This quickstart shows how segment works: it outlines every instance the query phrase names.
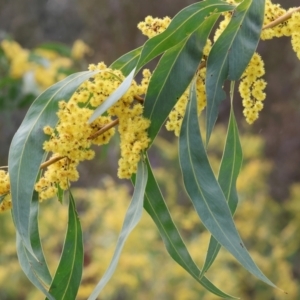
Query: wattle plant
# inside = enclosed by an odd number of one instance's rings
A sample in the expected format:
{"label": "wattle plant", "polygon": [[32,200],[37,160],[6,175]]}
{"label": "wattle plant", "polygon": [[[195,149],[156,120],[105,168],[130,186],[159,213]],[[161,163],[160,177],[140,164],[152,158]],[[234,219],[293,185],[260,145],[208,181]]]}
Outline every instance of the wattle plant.
{"label": "wattle plant", "polygon": [[[218,288],[204,276],[216,258],[221,246],[228,250],[242,266],[259,279],[272,286],[276,287],[260,270],[249,254],[235,226],[232,216],[236,209],[238,201],[236,182],[242,162],[242,152],[236,120],[232,106],[235,82],[238,81],[246,121],[251,124],[258,118],[266,97],[264,90],[266,83],[262,77],[265,73],[263,61],[255,51],[260,40],[283,36],[291,36],[292,46],[300,59],[300,8],[292,8],[287,11],[268,0],[252,0],[236,1],[206,0],[190,5],[178,13],[172,20],[148,17],[137,26],[149,39],[144,45],[122,56],[108,67],[102,62],[89,67],[89,71],[74,74],[47,89],[32,104],[11,143],[8,162],[8,172],[0,170],[0,210],[11,209],[17,233],[17,250],[21,267],[31,282],[44,293],[47,299],[75,299],[81,280],[84,253],[81,228],[70,186],[72,181],[79,180],[77,166],[81,161],[93,159],[95,153],[90,146],[107,144],[118,130],[120,141],[119,177],[131,179],[134,186],[134,191],[110,265],[88,299],[96,299],[115,271],[124,244],[129,234],[138,223],[144,208],[155,222],[170,256],[197,281],[212,293],[223,298],[234,298]],[[147,152],[164,124],[179,137],[179,158],[185,188],[203,224],[212,235],[209,243],[205,262],[201,269],[196,265],[174,223],[152,171]],[[42,249],[37,220],[39,202],[55,197],[62,202],[65,190],[69,196],[69,218],[66,237],[59,265],[53,279],[49,271]],[[212,170],[206,151],[218,114],[219,105],[227,97],[223,88],[226,81],[230,81],[230,101],[231,107],[225,145],[217,179]],[[200,133],[199,114],[206,108],[206,135],[205,142]],[[143,67],[158,55],[162,55],[153,73]],[[138,84],[134,78],[141,71],[142,81]]]}

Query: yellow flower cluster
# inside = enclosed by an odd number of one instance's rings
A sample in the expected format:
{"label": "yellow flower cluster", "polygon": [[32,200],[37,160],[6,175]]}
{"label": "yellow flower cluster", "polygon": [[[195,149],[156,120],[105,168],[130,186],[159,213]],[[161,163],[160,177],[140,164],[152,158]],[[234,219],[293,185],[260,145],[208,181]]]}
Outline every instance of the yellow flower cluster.
{"label": "yellow flower cluster", "polygon": [[147,16],[144,22],[140,22],[137,27],[141,30],[141,32],[149,38],[151,38],[163,32],[169,25],[171,21],[172,20],[168,17],[164,17],[163,19],[158,18],[154,18],[151,16]]}
{"label": "yellow flower cluster", "polygon": [[83,58],[86,54],[90,54],[92,51],[90,47],[81,40],[76,40],[73,45],[71,52],[71,56],[76,60],[79,60]]}
{"label": "yellow flower cluster", "polygon": [[79,176],[76,169],[80,161],[91,160],[94,156],[94,151],[90,149],[91,145],[95,144],[99,145],[108,143],[114,132],[114,128],[109,129],[100,137],[93,139],[89,138],[101,128],[112,120],[108,117],[100,117],[88,126],[88,120],[94,111],[81,105],[88,100],[86,90],[81,89],[73,95],[69,102],[61,101],[59,104],[59,110],[57,114],[59,119],[58,125],[54,128],[47,126],[44,129],[45,134],[50,135],[50,139],[44,143],[43,148],[46,152],[50,152],[54,153],[50,159],[63,158],[48,166],[47,170],[36,184],[35,188],[39,193],[40,200],[48,199],[52,197],[56,194],[58,186],[65,191],[69,185],[69,181],[74,181],[78,180]]}
{"label": "yellow flower cluster", "polygon": [[6,211],[12,207],[10,189],[10,183],[9,176],[8,172],[6,172],[2,170],[0,170],[0,212]]}
{"label": "yellow flower cluster", "polygon": [[[141,152],[148,147],[149,141],[150,141],[147,135],[147,129],[150,124],[149,120],[142,117],[143,109],[143,105],[139,102],[143,100],[137,95],[145,95],[149,82],[151,74],[149,70],[145,69],[143,72],[143,78],[140,85],[139,85],[133,80],[129,89],[121,99],[107,111],[108,115],[114,118],[118,118],[119,122],[118,131],[120,135],[120,141],[121,157],[118,162],[119,166],[118,173],[118,178],[130,178],[132,174],[136,172],[137,168],[137,164],[140,159]],[[95,107],[99,106],[118,86],[125,78],[121,72],[117,70],[106,69],[106,72],[95,75],[95,83],[89,83],[87,88],[93,95],[90,101],[91,105]],[[93,65],[90,66],[90,70],[103,69],[104,65],[105,64],[101,63],[97,66]]]}
{"label": "yellow flower cluster", "polygon": [[107,144],[115,133],[115,129],[109,126],[105,129],[108,124],[119,124],[121,156],[119,163],[118,177],[123,178],[129,178],[137,169],[137,164],[141,157],[141,152],[146,149],[149,143],[149,139],[146,131],[150,124],[149,120],[142,118],[143,108],[141,103],[134,98],[141,100],[137,95],[145,94],[151,74],[148,70],[144,70],[143,75],[144,77],[140,85],[133,81],[128,91],[120,100],[107,111],[107,115],[98,117],[95,121],[90,124],[87,123],[95,108],[102,104],[115,90],[125,78],[120,71],[107,68],[103,62],[96,65],[91,65],[89,70],[97,70],[101,71],[90,80],[85,82],[70,99],[69,102],[59,101],[59,109],[57,114],[59,119],[58,125],[54,128],[47,126],[44,129],[45,134],[50,135],[50,139],[44,143],[43,148],[46,152],[52,152],[53,154],[49,162],[53,161],[36,184],[35,188],[39,193],[40,200],[51,198],[57,193],[59,186],[62,190],[66,190],[69,186],[69,181],[76,181],[79,177],[77,170],[77,166],[81,161],[93,159],[95,152],[89,148],[94,144],[99,145]]}
{"label": "yellow flower cluster", "polygon": [[289,25],[292,33],[291,36],[292,36],[291,41],[293,49],[296,53],[299,60],[300,58],[300,12],[294,12],[292,15],[291,19],[289,21]]}
{"label": "yellow flower cluster", "polygon": [[10,76],[13,78],[21,78],[23,75],[25,73],[30,69],[32,65],[30,64],[28,60],[29,56],[29,52],[27,49],[23,49],[19,44],[13,41],[5,40],[4,39],[1,43],[1,47],[3,50],[6,56],[10,61]]}
{"label": "yellow flower cluster", "polygon": [[141,95],[145,94],[148,86],[151,74],[149,70],[145,69],[143,72],[143,78],[140,85],[133,81],[130,88],[124,96],[113,106],[108,110],[108,114],[112,116],[116,116],[119,120],[118,130],[120,135],[120,141],[121,157],[118,162],[119,166],[118,173],[118,178],[130,178],[133,173],[136,173],[138,163],[141,157],[141,152],[147,148],[150,141],[147,135],[147,130],[150,124],[149,120],[142,117],[143,109],[143,105],[135,100],[136,95]]}
{"label": "yellow flower cluster", "polygon": [[[286,10],[282,8],[280,4],[273,4],[271,0],[266,0],[265,9],[265,13],[263,25],[265,26],[272,22],[287,12]],[[272,39],[273,37],[290,36],[291,34],[290,27],[288,26],[288,22],[285,22],[271,28],[264,29],[261,34],[261,39],[263,40]]]}
{"label": "yellow flower cluster", "polygon": [[265,40],[267,39],[271,39],[274,37],[291,36],[291,41],[293,49],[296,53],[298,58],[300,59],[300,14],[299,9],[295,11],[295,8],[291,8],[288,10],[283,9],[279,4],[272,4],[271,0],[267,0],[266,3],[264,23],[264,27],[270,23],[285,14],[291,14],[291,17],[286,20],[287,21],[282,22],[274,27],[264,29],[261,34],[261,39]]}
{"label": "yellow flower cluster", "polygon": [[[71,68],[73,64],[72,59],[65,57],[54,51],[40,48],[30,51],[21,47],[17,42],[9,40],[3,40],[1,43],[1,47],[10,62],[10,68],[9,73],[11,77],[17,79],[22,78],[25,74],[30,73],[32,74],[36,84],[39,89],[39,92],[45,89],[67,76],[59,70]],[[90,49],[81,41],[75,41],[72,51],[73,58],[80,59]]]}
{"label": "yellow flower cluster", "polygon": [[250,125],[258,118],[259,114],[263,107],[263,101],[267,95],[263,91],[266,86],[266,82],[262,79],[259,78],[265,74],[264,65],[263,61],[261,57],[258,53],[254,53],[254,54],[249,63],[241,78],[239,89],[240,94],[243,100],[243,106],[244,108],[243,113],[246,118],[246,120]]}

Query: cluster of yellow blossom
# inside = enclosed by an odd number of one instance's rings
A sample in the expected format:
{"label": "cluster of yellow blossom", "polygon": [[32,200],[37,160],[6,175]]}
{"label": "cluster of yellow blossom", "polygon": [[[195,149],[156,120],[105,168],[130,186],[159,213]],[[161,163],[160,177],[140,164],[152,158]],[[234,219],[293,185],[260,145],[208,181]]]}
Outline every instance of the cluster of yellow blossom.
{"label": "cluster of yellow blossom", "polygon": [[39,193],[40,200],[51,198],[58,192],[58,185],[62,190],[66,190],[69,186],[69,181],[76,181],[79,177],[77,170],[77,166],[81,161],[93,159],[96,152],[89,148],[94,144],[99,145],[107,144],[115,133],[115,129],[109,126],[105,131],[105,125],[119,123],[118,130],[120,134],[120,139],[121,157],[119,161],[118,177],[123,178],[129,178],[137,169],[137,164],[141,157],[141,152],[146,149],[149,143],[149,139],[147,136],[147,129],[150,124],[149,120],[142,117],[143,109],[142,105],[138,100],[142,101],[137,95],[145,94],[151,74],[148,70],[144,70],[143,75],[144,77],[140,85],[133,81],[127,93],[115,104],[107,110],[107,115],[98,117],[95,121],[90,124],[87,123],[95,108],[102,104],[115,90],[125,78],[120,71],[107,68],[103,62],[96,65],[91,65],[89,70],[97,70],[101,71],[90,80],[81,85],[68,102],[62,101],[59,102],[59,109],[57,113],[59,121],[55,129],[48,126],[44,127],[44,133],[50,135],[50,139],[44,143],[43,147],[44,151],[53,153],[50,162],[53,161],[36,184],[35,188]]}
{"label": "cluster of yellow blossom", "polygon": [[169,25],[171,21],[172,20],[168,17],[164,17],[163,19],[158,18],[154,18],[151,16],[147,16],[144,22],[140,22],[138,25],[138,29],[140,29],[142,33],[148,37],[149,38],[151,38],[163,32]]}
{"label": "cluster of yellow blossom", "polygon": [[[137,168],[137,164],[140,159],[141,152],[148,147],[150,141],[147,135],[147,129],[150,124],[149,120],[142,117],[143,110],[143,106],[140,101],[144,100],[138,96],[145,94],[148,86],[151,74],[149,70],[145,69],[143,72],[143,78],[140,85],[139,85],[133,80],[129,89],[116,104],[109,108],[107,112],[109,116],[118,119],[118,131],[120,135],[120,141],[121,157],[118,162],[119,166],[118,173],[118,178],[130,178],[132,174],[136,172]],[[91,105],[95,107],[101,105],[106,98],[112,93],[125,78],[120,71],[107,69],[109,72],[101,73],[95,76],[95,81],[92,85],[89,83],[87,88],[91,93],[95,91],[90,101]],[[91,65],[89,70],[101,69],[105,66],[102,62],[99,66]]]}
{"label": "cluster of yellow blossom", "polygon": [[45,134],[50,135],[50,139],[44,143],[43,148],[46,152],[53,152],[51,159],[62,158],[48,166],[47,170],[36,184],[35,189],[39,192],[39,196],[41,200],[47,199],[53,197],[56,193],[59,185],[61,189],[66,190],[69,185],[69,181],[74,181],[78,180],[79,176],[76,168],[80,161],[89,160],[94,157],[94,151],[90,149],[92,144],[104,144],[108,142],[110,138],[114,133],[114,129],[112,128],[105,132],[101,138],[90,139],[90,137],[98,131],[102,127],[112,120],[108,117],[100,117],[88,126],[88,120],[93,113],[92,109],[80,106],[85,102],[78,101],[78,99],[85,100],[81,95],[81,89],[68,102],[62,101],[59,104],[59,110],[57,114],[59,119],[58,125],[54,128],[48,126],[44,127]]}
{"label": "cluster of yellow blossom", "polygon": [[254,54],[249,63],[241,78],[239,89],[240,94],[243,100],[243,106],[244,108],[243,113],[248,123],[251,124],[258,118],[259,114],[263,107],[262,101],[265,99],[266,95],[263,91],[266,86],[266,82],[262,79],[259,78],[265,74],[264,65],[263,61],[261,57],[258,53],[254,53]]}
{"label": "cluster of yellow blossom", "polygon": [[[70,58],[61,56],[58,52],[51,50],[39,48],[30,51],[21,47],[17,42],[10,40],[3,40],[1,43],[1,47],[10,62],[10,66],[9,73],[11,77],[17,79],[21,78],[26,74],[31,73],[39,90],[39,92],[45,89],[66,77],[65,73],[61,72],[61,70],[72,68],[73,62]],[[82,56],[90,50],[82,41],[76,41],[72,49],[72,54],[74,59],[82,58]]]}
{"label": "cluster of yellow blossom", "polygon": [[71,50],[71,57],[75,59],[75,60],[79,60],[83,58],[86,54],[90,54],[92,51],[90,47],[81,40],[76,40],[73,45],[72,49]]}
{"label": "cluster of yellow blossom", "polygon": [[10,181],[8,172],[6,172],[2,170],[0,170],[0,212],[6,211],[12,207],[10,189]]}
{"label": "cluster of yellow blossom", "polygon": [[26,73],[31,67],[31,63],[28,60],[30,52],[26,49],[24,49],[17,43],[13,41],[5,40],[4,39],[1,43],[1,47],[3,50],[6,56],[10,61],[10,76],[14,78],[21,78],[25,72]]}
{"label": "cluster of yellow blossom", "polygon": [[[265,13],[263,25],[265,26],[277,19],[283,15],[287,12],[286,10],[282,8],[280,4],[273,4],[271,0],[266,0],[265,7]],[[261,34],[261,39],[263,40],[272,39],[273,37],[290,36],[291,34],[290,27],[288,26],[288,22],[283,22],[274,27],[264,29]]]}
{"label": "cluster of yellow blossom", "polygon": [[288,15],[291,14],[292,15],[287,19],[275,26],[270,28],[264,28],[261,34],[261,39],[265,40],[270,39],[274,37],[291,36],[291,41],[293,49],[296,53],[300,60],[300,14],[299,9],[291,8],[287,10],[283,9],[279,4],[273,4],[270,0],[266,0],[265,14],[264,21],[264,26],[266,26],[270,23],[286,14]]}
{"label": "cluster of yellow blossom", "polygon": [[289,25],[292,33],[291,36],[292,36],[291,41],[293,49],[296,53],[299,60],[300,58],[300,12],[294,12],[292,15],[291,19],[289,21]]}

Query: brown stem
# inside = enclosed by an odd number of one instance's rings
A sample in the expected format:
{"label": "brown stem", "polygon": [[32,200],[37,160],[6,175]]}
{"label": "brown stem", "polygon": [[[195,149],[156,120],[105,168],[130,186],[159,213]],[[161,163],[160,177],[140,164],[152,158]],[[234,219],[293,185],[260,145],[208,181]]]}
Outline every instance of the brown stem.
{"label": "brown stem", "polygon": [[8,166],[1,166],[0,169],[8,169]]}
{"label": "brown stem", "polygon": [[202,69],[202,68],[206,67],[206,61],[202,61],[199,65],[198,70]]}
{"label": "brown stem", "polygon": [[55,157],[54,157],[45,162],[40,165],[40,169],[43,169],[56,162],[66,157],[67,156],[57,156]]}
{"label": "brown stem", "polygon": [[266,29],[274,27],[279,24],[282,23],[290,18],[294,12],[300,11],[300,7],[298,7],[288,12],[271,22],[263,27],[263,30]]}
{"label": "brown stem", "polygon": [[135,94],[134,99],[142,103],[144,103],[144,98],[141,97],[137,95],[136,96]]}
{"label": "brown stem", "polygon": [[119,123],[119,119],[116,119],[110,123],[106,125],[96,132],[89,137],[88,139],[93,139],[97,137],[103,133],[107,131]]}

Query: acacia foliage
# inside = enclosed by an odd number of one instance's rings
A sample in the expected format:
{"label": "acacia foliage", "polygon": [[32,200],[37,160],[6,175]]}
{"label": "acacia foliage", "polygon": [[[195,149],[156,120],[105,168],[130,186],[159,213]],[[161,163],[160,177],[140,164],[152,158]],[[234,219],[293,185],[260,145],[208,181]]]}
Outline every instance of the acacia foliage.
{"label": "acacia foliage", "polygon": [[[218,288],[206,278],[204,273],[210,268],[221,246],[228,250],[245,269],[269,285],[276,287],[262,272],[252,259],[239,235],[232,217],[237,205],[236,181],[242,163],[242,153],[233,108],[230,113],[226,141],[217,179],[213,172],[206,151],[218,114],[218,107],[225,97],[223,86],[228,78],[231,82],[231,106],[233,101],[234,82],[248,75],[246,69],[254,54],[263,30],[265,0],[245,0],[239,3],[232,1],[207,0],[188,6],[175,16],[165,31],[148,40],[142,47],[124,55],[112,65],[112,69],[119,67],[117,72],[108,70],[102,65],[87,72],[77,73],[52,86],[38,97],[32,105],[12,141],[9,156],[10,192],[3,196],[1,202],[12,200],[12,213],[17,232],[18,255],[22,268],[29,279],[50,299],[74,299],[79,286],[83,266],[82,243],[82,234],[72,194],[69,189],[69,216],[68,228],[60,263],[52,280],[42,250],[38,232],[37,211],[37,191],[46,197],[56,192],[62,202],[62,191],[69,188],[69,180],[77,180],[76,166],[81,160],[92,158],[93,154],[89,149],[94,138],[119,123],[122,157],[119,163],[119,173],[124,177],[132,175],[134,190],[132,201],[127,211],[117,245],[110,265],[88,299],[96,299],[114,272],[126,239],[140,219],[143,206],[155,222],[170,255],[181,266],[197,281],[215,295],[225,298],[230,296]],[[152,172],[147,152],[177,101],[186,91],[187,99],[182,117],[177,120],[181,127],[179,138],[179,158],[185,187],[199,217],[212,236],[203,270],[196,265],[174,223]],[[200,132],[198,118],[198,104],[197,76],[204,63],[206,67],[205,85],[206,105],[206,138],[204,142]],[[132,94],[132,87],[136,91],[143,91],[148,76],[139,88],[132,79],[143,66],[162,53],[163,55],[149,81],[144,98]],[[245,116],[253,122],[262,106],[255,104],[264,99],[264,95],[256,90],[254,104],[245,102]],[[225,19],[215,36],[215,41],[206,57],[204,50],[211,32],[221,14],[225,14]],[[100,91],[92,85],[108,78],[116,88],[114,93],[100,85]],[[64,125],[73,109],[78,113],[72,124]],[[110,123],[97,124],[99,120],[107,120],[106,114],[119,117]],[[75,135],[80,138],[75,141],[76,149],[67,149]],[[143,103],[143,109],[132,103],[133,98]],[[95,99],[99,94],[110,96],[104,101]],[[47,154],[50,150],[55,153],[46,163]],[[107,137],[96,141],[99,145],[106,143]],[[40,168],[52,165],[41,175]],[[85,100],[78,100],[78,95],[86,94]],[[81,120],[85,120],[82,126],[77,126]],[[65,143],[61,142],[61,137],[66,138]],[[250,85],[257,79],[252,77]],[[68,285],[56,284],[63,281]],[[66,176],[61,182],[59,176]],[[70,100],[68,104],[61,99]],[[75,109],[74,101],[79,103]],[[53,151],[53,145],[59,150]]]}

